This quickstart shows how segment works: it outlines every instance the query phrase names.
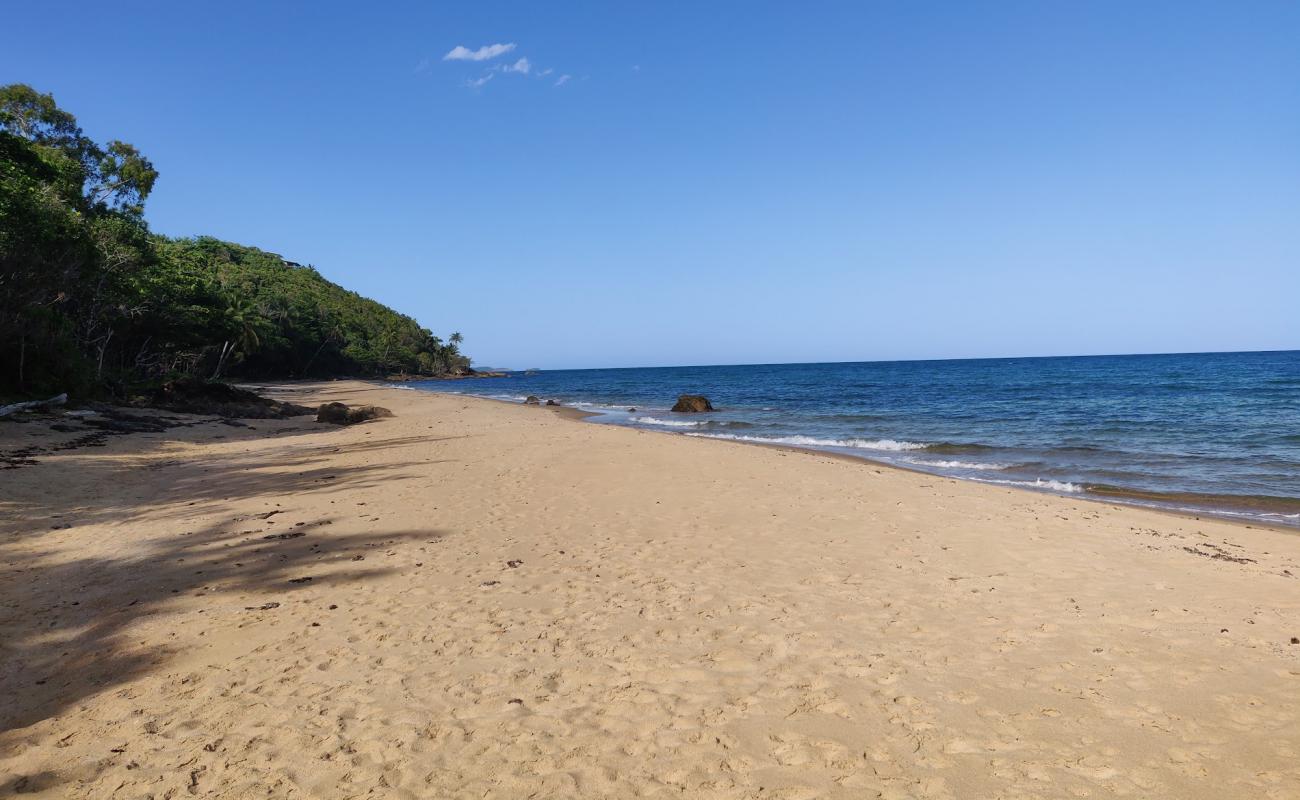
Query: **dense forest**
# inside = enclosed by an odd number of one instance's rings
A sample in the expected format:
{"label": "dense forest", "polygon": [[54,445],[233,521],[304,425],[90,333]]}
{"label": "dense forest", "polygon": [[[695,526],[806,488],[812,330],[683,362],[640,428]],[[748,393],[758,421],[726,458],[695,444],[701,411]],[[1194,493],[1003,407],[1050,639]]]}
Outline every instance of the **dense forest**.
{"label": "dense forest", "polygon": [[84,135],[74,116],[28,85],[0,86],[0,396],[72,391],[83,395],[122,396],[141,386],[173,378],[379,376],[395,373],[435,375],[465,370],[470,361],[459,352],[460,334],[441,340],[412,319],[324,279],[315,270],[264,251],[211,238],[171,239],[149,232],[143,208],[159,174],[134,146],[115,140],[100,145]]}

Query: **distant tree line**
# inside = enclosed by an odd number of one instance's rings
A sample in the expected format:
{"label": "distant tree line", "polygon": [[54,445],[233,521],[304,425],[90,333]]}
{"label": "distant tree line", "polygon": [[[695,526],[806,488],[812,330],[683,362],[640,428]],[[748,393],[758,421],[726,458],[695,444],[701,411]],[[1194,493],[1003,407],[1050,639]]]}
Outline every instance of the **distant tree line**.
{"label": "distant tree line", "polygon": [[138,385],[170,378],[376,376],[398,373],[436,375],[468,368],[458,332],[443,341],[412,319],[324,279],[315,270],[264,251],[211,238],[171,239],[150,233],[143,217],[144,206],[159,173],[132,145],[115,140],[101,146],[84,135],[74,116],[58,107],[51,96],[21,84],[0,87],[0,394],[17,395],[69,390],[87,394],[125,394]]}

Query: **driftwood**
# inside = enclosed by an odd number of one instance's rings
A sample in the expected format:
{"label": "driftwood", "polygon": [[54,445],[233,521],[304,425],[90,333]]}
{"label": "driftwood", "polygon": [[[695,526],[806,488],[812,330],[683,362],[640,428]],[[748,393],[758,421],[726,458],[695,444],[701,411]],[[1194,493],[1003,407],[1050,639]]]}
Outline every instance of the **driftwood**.
{"label": "driftwood", "polygon": [[45,400],[29,401],[12,404],[4,406],[0,406],[0,417],[4,417],[19,412],[46,408],[52,406],[58,406],[63,405],[67,402],[68,396],[64,393]]}

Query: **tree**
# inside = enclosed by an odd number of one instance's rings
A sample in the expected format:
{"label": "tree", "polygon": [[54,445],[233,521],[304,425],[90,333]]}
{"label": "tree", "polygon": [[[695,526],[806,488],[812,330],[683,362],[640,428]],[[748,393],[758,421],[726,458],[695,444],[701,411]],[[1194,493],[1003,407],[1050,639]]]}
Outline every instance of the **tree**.
{"label": "tree", "polygon": [[42,94],[25,84],[11,84],[0,88],[0,127],[19,137],[31,142],[65,149],[87,142],[74,116],[58,107],[51,94]]}
{"label": "tree", "polygon": [[[71,114],[59,108],[50,94],[41,94],[23,83],[0,87],[0,384],[10,383],[27,389],[30,364],[41,362],[40,381],[60,383],[63,389],[82,381],[99,380],[116,333],[114,320],[127,310],[120,292],[125,276],[149,260],[149,240],[139,216],[156,176],[151,164],[129,145],[116,141],[105,150],[86,137]],[[93,371],[82,362],[93,361]]]}
{"label": "tree", "polygon": [[103,203],[109,207],[136,216],[142,214],[144,201],[151,192],[158,175],[151,162],[142,156],[134,146],[114,139],[101,151],[97,151],[98,159],[89,192],[90,201],[95,204]]}
{"label": "tree", "polygon": [[267,377],[345,375],[378,376],[393,371],[426,374],[448,371],[466,360],[459,354],[460,333],[445,344],[413,319],[323,279],[317,271],[260,250],[210,238],[174,239],[150,235],[142,212],[159,175],[147,158],[131,145],[115,139],[102,146],[85,136],[73,115],[59,108],[53,97],[21,84],[0,86],[0,393],[56,391],[127,392],[134,383],[179,375]]}
{"label": "tree", "polygon": [[245,297],[229,296],[225,313],[225,325],[227,338],[223,342],[220,349],[216,367],[210,379],[215,380],[220,377],[231,354],[238,350],[245,354],[251,353],[260,344],[261,338],[259,329],[266,323],[257,308]]}

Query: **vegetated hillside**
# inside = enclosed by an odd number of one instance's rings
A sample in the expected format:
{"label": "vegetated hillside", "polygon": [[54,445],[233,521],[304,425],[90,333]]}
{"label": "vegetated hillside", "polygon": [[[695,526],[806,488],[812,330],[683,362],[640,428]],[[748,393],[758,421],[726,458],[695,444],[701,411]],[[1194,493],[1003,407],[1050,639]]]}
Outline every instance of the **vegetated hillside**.
{"label": "vegetated hillside", "polygon": [[72,114],[58,108],[52,97],[21,84],[0,87],[0,394],[17,395],[69,390],[83,394],[123,394],[136,385],[176,377],[293,377],[343,375],[371,376],[399,372],[435,375],[466,367],[458,333],[443,341],[412,319],[324,279],[317,272],[258,249],[205,237],[178,240],[151,235],[144,218],[144,204],[159,174],[133,146],[116,140],[101,146],[84,135]]}
{"label": "vegetated hillside", "polygon": [[[147,272],[153,282],[147,293],[157,300],[158,337],[170,337],[166,350],[174,356],[168,370],[192,371],[192,361],[226,357],[220,373],[252,376],[382,375],[394,372],[440,374],[469,363],[458,351],[459,334],[444,343],[409,317],[324,279],[313,267],[299,265],[255,248],[202,237],[195,239],[154,239],[159,268]],[[213,336],[211,330],[220,330],[220,340]]]}

